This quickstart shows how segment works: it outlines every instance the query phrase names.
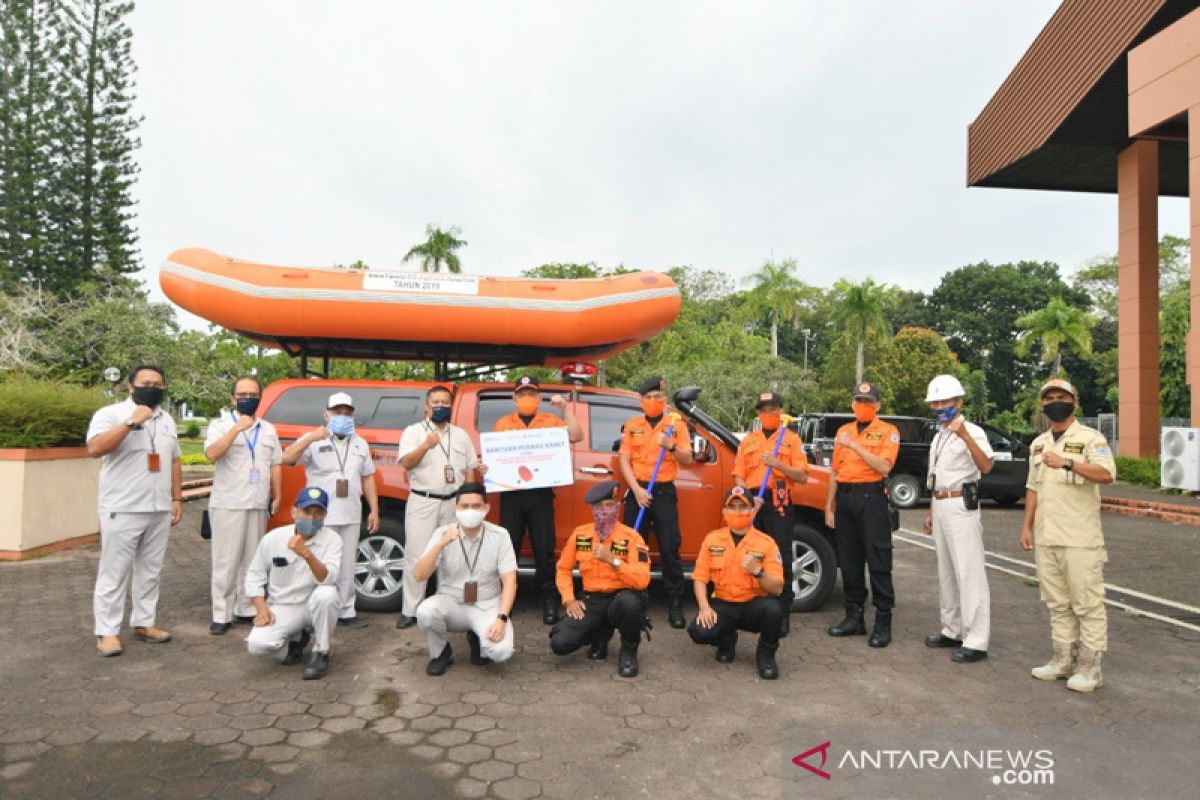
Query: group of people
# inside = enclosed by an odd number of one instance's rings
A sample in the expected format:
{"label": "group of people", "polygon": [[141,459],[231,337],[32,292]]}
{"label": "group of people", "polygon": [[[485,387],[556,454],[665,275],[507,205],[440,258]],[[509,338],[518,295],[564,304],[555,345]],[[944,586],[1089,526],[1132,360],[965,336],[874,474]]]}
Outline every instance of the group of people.
{"label": "group of people", "polygon": [[[454,663],[449,634],[465,632],[473,665],[504,661],[513,656],[512,610],[517,590],[517,555],[528,531],[551,651],[562,656],[587,646],[589,659],[605,660],[614,633],[619,633],[618,675],[637,676],[639,643],[651,624],[645,607],[651,554],[640,529],[656,537],[671,628],[685,629],[694,642],[715,647],[718,662],[733,661],[739,630],[759,634],[755,661],[760,678],[777,679],[779,639],[788,635],[794,583],[792,573],[793,487],[809,478],[802,441],[783,421],[781,397],[770,391],[755,396],[758,426],[740,442],[731,486],[722,499],[723,525],[709,533],[700,546],[690,581],[698,612],[687,620],[675,475],[694,461],[687,423],[667,410],[664,380],[656,375],[639,386],[643,413],[624,423],[618,453],[626,494],[615,480],[597,484],[585,496],[594,520],[567,535],[557,560],[553,489],[530,489],[501,493],[499,526],[486,521],[490,506],[481,463],[468,432],[450,423],[453,389],[440,385],[427,390],[424,418],[403,431],[397,456],[409,479],[401,629],[417,626],[429,645],[428,675],[442,675]],[[366,441],[355,434],[353,398],[342,391],[330,395],[322,424],[284,449],[272,424],[257,415],[263,386],[246,376],[232,386],[230,414],[209,426],[204,451],[216,466],[208,510],[212,532],[212,635],[224,635],[237,623],[249,623],[248,650],[292,664],[303,661],[306,680],[326,675],[335,626],[366,627],[355,611],[354,571],[365,502],[369,532],[381,524],[374,466]],[[1088,692],[1103,684],[1099,661],[1106,648],[1098,485],[1116,478],[1111,450],[1099,433],[1074,421],[1078,395],[1069,383],[1056,379],[1040,390],[1049,428],[1032,445],[1021,546],[1035,551],[1043,598],[1051,611],[1053,652],[1050,662],[1031,671],[1039,679],[1067,678],[1069,689]],[[181,519],[182,490],[179,443],[173,419],[161,409],[166,377],[158,366],[138,365],[128,376],[128,399],[96,411],[87,435],[89,454],[102,458],[99,505],[102,551],[93,599],[99,655],[118,656],[125,598],[132,574],[132,635],[143,642],[166,643],[172,635],[155,625],[160,573],[170,528]],[[955,377],[942,374],[930,382],[927,399],[940,424],[930,447],[926,531],[934,536],[938,560],[940,629],[924,641],[930,648],[950,648],[953,661],[971,664],[987,658],[991,618],[977,486],[995,458],[983,430],[963,418],[964,389]],[[866,381],[854,387],[854,419],[837,432],[824,511],[834,535],[845,598],[845,617],[827,630],[831,636],[868,636],[865,613],[869,585],[875,616],[867,642],[885,648],[892,640],[892,516],[885,485],[900,446],[898,430],[880,417],[880,389]],[[582,438],[582,429],[565,397],[548,398],[562,416],[544,411],[537,379],[525,375],[514,385],[515,412],[497,422],[496,431],[565,426],[570,441]],[[266,533],[268,516],[280,510],[283,465],[303,464],[308,482],[292,503],[293,524]],[[428,597],[427,582],[436,574],[437,590]]]}

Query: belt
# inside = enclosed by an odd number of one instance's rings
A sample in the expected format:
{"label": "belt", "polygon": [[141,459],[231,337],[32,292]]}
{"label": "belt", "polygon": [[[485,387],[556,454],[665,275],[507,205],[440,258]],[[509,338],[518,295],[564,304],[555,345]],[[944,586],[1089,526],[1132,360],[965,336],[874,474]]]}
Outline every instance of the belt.
{"label": "belt", "polygon": [[454,494],[438,494],[424,491],[413,488],[410,487],[410,492],[431,499],[444,500],[453,499],[457,496]]}
{"label": "belt", "polygon": [[857,483],[837,482],[837,491],[841,492],[858,491],[882,491],[885,483],[881,482],[867,482]]}
{"label": "belt", "polygon": [[936,499],[946,499],[962,497],[964,492],[961,490],[939,490],[932,492],[932,496]]}

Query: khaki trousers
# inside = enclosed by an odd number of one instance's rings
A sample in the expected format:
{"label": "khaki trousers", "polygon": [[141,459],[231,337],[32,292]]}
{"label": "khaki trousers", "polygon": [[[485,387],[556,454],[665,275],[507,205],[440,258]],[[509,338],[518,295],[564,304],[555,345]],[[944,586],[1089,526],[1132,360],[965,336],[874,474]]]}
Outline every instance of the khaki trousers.
{"label": "khaki trousers", "polygon": [[1050,610],[1053,641],[1064,643],[1080,642],[1083,646],[1095,651],[1107,652],[1107,621],[1104,597],[1103,565],[1107,560],[1106,548],[1100,547],[1073,547],[1036,545],[1035,550],[1041,597]]}
{"label": "khaki trousers", "polygon": [[268,515],[263,509],[208,509],[212,531],[211,547],[212,569],[211,587],[212,603],[212,621],[219,623],[233,622],[233,616],[254,616],[256,611],[245,595],[245,577],[248,567],[256,552],[260,540],[265,533]]}
{"label": "khaki trousers", "polygon": [[932,529],[938,565],[941,635],[954,639],[962,639],[964,647],[984,651],[988,649],[990,634],[990,598],[982,539],[982,519],[980,510],[968,511],[960,498],[931,499]]}
{"label": "khaki trousers", "polygon": [[412,570],[431,538],[435,529],[455,522],[455,500],[451,498],[440,500],[411,493],[406,507],[405,518],[405,568],[403,578],[403,615],[415,618],[418,606],[425,598],[427,581],[417,581],[412,578]]}

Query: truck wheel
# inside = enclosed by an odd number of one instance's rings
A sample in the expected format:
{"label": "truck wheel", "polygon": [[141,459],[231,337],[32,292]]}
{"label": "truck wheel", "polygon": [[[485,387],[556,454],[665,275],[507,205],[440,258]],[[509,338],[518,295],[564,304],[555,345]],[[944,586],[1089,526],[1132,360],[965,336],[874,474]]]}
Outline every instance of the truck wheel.
{"label": "truck wheel", "polygon": [[921,485],[915,476],[904,474],[891,476],[888,483],[889,496],[892,504],[898,508],[910,509],[916,506],[921,496]]}
{"label": "truck wheel", "polygon": [[382,516],[378,533],[368,535],[364,519],[356,557],[354,581],[357,595],[356,608],[363,611],[382,612],[399,610],[402,604],[402,580],[405,563],[405,533],[402,518]]}
{"label": "truck wheel", "polygon": [[791,610],[798,612],[817,611],[833,592],[837,569],[836,554],[824,535],[807,525],[798,524],[794,527],[791,549],[794,597]]}

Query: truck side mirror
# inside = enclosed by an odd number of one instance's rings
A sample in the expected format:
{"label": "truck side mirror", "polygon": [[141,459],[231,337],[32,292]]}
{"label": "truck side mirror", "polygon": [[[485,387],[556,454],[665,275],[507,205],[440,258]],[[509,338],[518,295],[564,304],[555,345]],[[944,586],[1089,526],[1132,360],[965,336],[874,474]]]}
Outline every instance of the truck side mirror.
{"label": "truck side mirror", "polygon": [[702,436],[697,435],[693,437],[693,452],[694,460],[698,463],[710,463],[715,460],[715,452],[708,440]]}

